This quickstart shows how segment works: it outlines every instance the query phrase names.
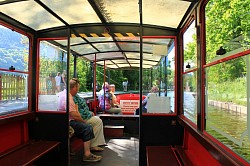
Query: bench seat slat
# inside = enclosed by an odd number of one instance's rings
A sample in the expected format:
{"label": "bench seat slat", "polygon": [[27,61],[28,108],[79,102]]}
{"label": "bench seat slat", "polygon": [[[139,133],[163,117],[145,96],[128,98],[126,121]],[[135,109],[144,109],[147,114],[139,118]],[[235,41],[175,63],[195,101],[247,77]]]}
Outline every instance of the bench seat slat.
{"label": "bench seat slat", "polygon": [[54,141],[36,141],[38,142],[34,142],[30,143],[23,147],[1,158],[0,157],[0,161],[1,165],[29,165],[31,164],[42,156],[50,151],[56,147],[60,144],[60,142]]}

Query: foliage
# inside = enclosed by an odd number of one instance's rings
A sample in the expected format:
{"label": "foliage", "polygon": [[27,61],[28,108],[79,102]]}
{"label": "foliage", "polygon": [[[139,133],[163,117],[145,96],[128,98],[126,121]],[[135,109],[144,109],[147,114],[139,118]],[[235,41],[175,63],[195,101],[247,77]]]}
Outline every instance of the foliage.
{"label": "foliage", "polygon": [[[249,15],[250,8],[249,1],[229,0],[210,0],[206,6],[206,63],[209,63],[212,59],[216,57],[216,52],[222,45],[226,50],[228,52],[243,47],[245,50],[250,48],[250,26],[249,22],[250,18],[250,13]],[[246,85],[240,81],[245,79],[246,71],[246,62],[245,57],[239,57],[239,58],[227,61],[223,63],[217,64],[212,67],[206,68],[207,81],[209,85],[208,92],[209,93],[215,94],[209,97],[223,101],[232,101],[240,103],[235,96],[233,92],[237,92],[238,97],[242,98],[246,93]],[[195,61],[196,55],[196,40],[194,35],[193,38],[193,42],[188,43],[185,48],[184,57],[184,62],[191,62]],[[232,91],[232,86],[236,87],[241,90]]]}
{"label": "foliage", "polygon": [[231,102],[235,104],[242,105],[246,106],[247,102],[247,93],[246,78],[240,78],[233,80],[229,80],[215,84],[213,82],[209,82],[208,85],[208,96],[210,100],[214,100],[226,102]]}
{"label": "foliage", "polygon": [[28,50],[29,52],[28,38],[16,32],[6,28],[1,28],[0,31],[1,40],[0,41],[0,62],[1,66],[0,68],[9,69],[10,65],[11,66],[15,67],[16,70],[25,71],[29,70],[28,69]]}
{"label": "foliage", "polygon": [[220,46],[224,46],[228,51],[235,49],[232,40],[242,35],[243,39],[235,42],[241,42],[238,44],[245,45],[248,41],[248,49],[249,47],[249,38],[250,26],[249,21],[250,17],[249,13],[250,9],[249,2],[247,1],[231,0],[212,0],[207,4],[206,11],[206,32],[207,62],[216,56],[215,52]]}

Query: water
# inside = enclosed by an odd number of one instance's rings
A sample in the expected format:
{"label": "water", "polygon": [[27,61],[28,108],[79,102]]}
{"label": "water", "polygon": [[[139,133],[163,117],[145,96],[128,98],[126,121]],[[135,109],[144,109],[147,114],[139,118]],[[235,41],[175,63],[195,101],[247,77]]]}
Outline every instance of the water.
{"label": "water", "polygon": [[[221,142],[229,148],[245,159],[249,162],[250,160],[250,141],[247,136],[244,135],[244,131],[245,133],[247,129],[247,115],[245,114],[241,114],[238,112],[230,111],[223,109],[217,108],[219,107],[208,106],[206,113],[206,131],[215,138]],[[197,102],[194,94],[190,92],[186,92],[185,91],[183,100],[184,114],[187,117],[196,124],[197,118],[196,104]]]}

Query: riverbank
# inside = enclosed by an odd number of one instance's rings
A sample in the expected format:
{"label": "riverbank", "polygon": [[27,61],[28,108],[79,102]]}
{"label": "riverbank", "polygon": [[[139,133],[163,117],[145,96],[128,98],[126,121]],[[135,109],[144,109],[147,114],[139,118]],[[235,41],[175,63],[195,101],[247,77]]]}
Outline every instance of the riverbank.
{"label": "riverbank", "polygon": [[224,102],[212,100],[208,100],[208,104],[211,106],[217,107],[221,109],[224,109],[229,111],[233,111],[240,114],[247,114],[247,108],[246,106],[238,105],[235,104],[231,102]]}

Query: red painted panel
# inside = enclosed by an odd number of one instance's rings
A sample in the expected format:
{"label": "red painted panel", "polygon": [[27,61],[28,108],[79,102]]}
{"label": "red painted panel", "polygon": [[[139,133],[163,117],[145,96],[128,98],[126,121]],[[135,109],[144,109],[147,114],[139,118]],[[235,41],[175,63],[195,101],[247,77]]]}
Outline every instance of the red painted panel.
{"label": "red painted panel", "polygon": [[[135,111],[139,106],[140,95],[138,94],[121,94],[116,96],[117,100],[117,101],[120,105],[122,109],[122,114],[127,115],[133,115]],[[146,97],[144,94],[142,97],[142,99],[143,101]]]}
{"label": "red painted panel", "polygon": [[9,149],[19,145],[27,141],[28,139],[27,123],[22,121],[18,121],[20,122],[16,122],[9,124],[1,125],[0,128],[0,143],[1,141],[0,148],[0,153],[5,151]]}
{"label": "red painted panel", "polygon": [[[118,102],[120,103],[120,100],[139,100],[140,99],[140,95],[138,94],[121,94],[116,96]],[[144,94],[142,97],[142,99],[143,101],[146,97]]]}
{"label": "red painted panel", "polygon": [[211,166],[211,165],[215,166],[219,166],[221,165],[206,149],[190,134],[185,131],[185,136],[184,145],[186,153],[186,154],[190,159],[194,165],[195,166]]}

